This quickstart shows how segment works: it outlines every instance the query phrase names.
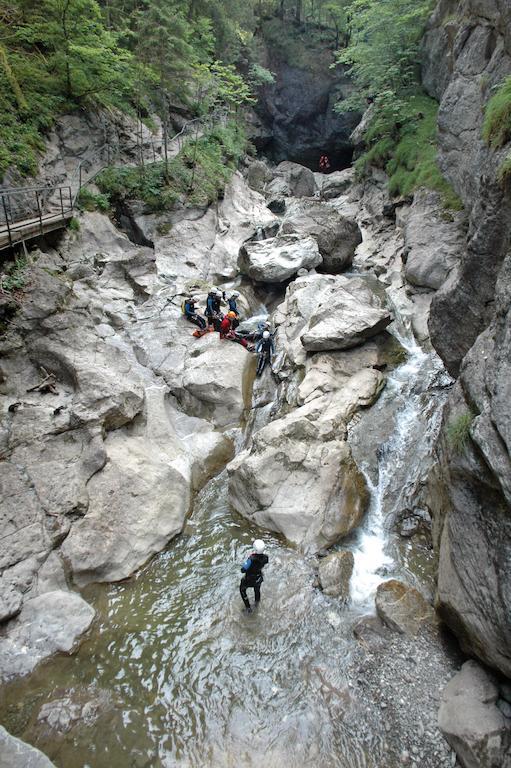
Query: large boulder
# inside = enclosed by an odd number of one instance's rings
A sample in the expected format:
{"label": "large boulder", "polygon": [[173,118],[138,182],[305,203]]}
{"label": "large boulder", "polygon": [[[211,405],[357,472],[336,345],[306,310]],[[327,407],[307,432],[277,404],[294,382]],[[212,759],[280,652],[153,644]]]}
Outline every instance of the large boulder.
{"label": "large boulder", "polygon": [[319,565],[319,582],[324,594],[334,597],[338,597],[345,601],[349,600],[350,586],[350,581],[354,566],[354,557],[352,551],[346,550],[345,551],[335,552],[320,560]]}
{"label": "large boulder", "polygon": [[281,232],[285,234],[297,234],[303,237],[310,235],[317,240],[319,251],[323,259],[321,266],[321,271],[333,274],[341,272],[351,266],[356,247],[362,242],[362,235],[356,222],[341,215],[324,203],[309,200],[295,202],[288,207],[281,226]]}
{"label": "large boulder", "polygon": [[32,671],[39,662],[57,652],[71,653],[79,639],[89,628],[95,616],[93,608],[75,592],[56,590],[30,599],[25,602],[22,610],[18,617],[9,624],[6,632],[0,640],[0,680],[7,680],[17,675],[25,675]]}
{"label": "large boulder", "polygon": [[321,197],[325,200],[330,200],[345,194],[355,182],[355,170],[353,166],[340,171],[335,171],[329,174],[321,176],[318,185],[320,187]]}
{"label": "large boulder", "polygon": [[305,551],[317,551],[345,536],[361,522],[369,499],[364,478],[353,461],[348,443],[344,441],[345,425],[354,409],[353,399],[348,403],[341,397],[326,396],[321,397],[281,418],[270,423],[255,433],[251,447],[240,453],[228,467],[230,500],[237,511],[257,524],[282,533],[291,542]]}
{"label": "large boulder", "polygon": [[390,314],[387,310],[372,306],[343,288],[338,288],[330,297],[328,302],[323,301],[311,316],[307,326],[300,337],[304,348],[308,351],[316,351],[341,349],[347,349],[362,343],[367,339],[378,334],[388,326],[392,319]]}
{"label": "large boulder", "polygon": [[392,579],[380,584],[377,589],[375,601],[377,613],[387,626],[402,634],[415,635],[426,625],[434,624],[434,612],[431,606],[417,589],[396,580]]}
{"label": "large boulder", "polygon": [[293,277],[301,269],[313,269],[323,261],[319,251],[317,242],[312,236],[302,237],[295,235],[279,235],[278,237],[246,243],[240,251],[239,264],[240,270],[254,280],[266,283],[282,283]]}
{"label": "large boulder", "polygon": [[420,190],[415,194],[413,202],[407,215],[404,230],[405,247],[404,251],[406,280],[414,286],[435,290],[439,289],[446,280],[453,269],[459,264],[466,245],[465,218],[462,213],[447,215],[439,194],[425,190]]}
{"label": "large boulder", "polygon": [[184,362],[184,371],[182,381],[182,388],[175,390],[189,414],[209,419],[218,426],[224,426],[238,422],[244,410],[250,406],[250,391],[254,368],[255,358],[240,344],[226,339],[222,340],[216,334],[209,334],[198,340],[196,346],[188,349]]}
{"label": "large boulder", "polygon": [[54,764],[41,752],[33,747],[8,733],[1,725],[0,727],[0,768],[55,768]]}
{"label": "large boulder", "polygon": [[306,167],[296,163],[288,161],[284,161],[279,164],[275,170],[275,179],[269,183],[266,190],[269,197],[278,189],[279,193],[289,197],[312,197],[317,189],[314,173]]}
{"label": "large boulder", "polygon": [[63,554],[69,563],[75,582],[81,586],[91,582],[116,581],[127,577],[167,544],[170,539],[181,531],[188,511],[195,478],[204,477],[224,460],[230,458],[231,442],[197,420],[188,428],[196,433],[184,440],[172,418],[173,407],[165,401],[163,388],[153,387],[146,392],[145,422],[132,430],[119,429],[109,434],[105,442],[108,461],[103,470],[95,474],[88,483],[89,505],[86,516],[74,525],[62,547]]}
{"label": "large boulder", "polygon": [[[373,278],[336,276],[319,274],[312,274],[295,279],[287,288],[284,302],[277,309],[274,315],[277,331],[276,339],[278,350],[283,352],[285,359],[292,367],[305,366],[307,352],[301,338],[308,328],[311,318],[324,307],[330,306],[337,296],[348,294],[353,297],[353,303],[361,310],[367,307],[380,310],[384,303],[384,286]],[[334,350],[340,348],[335,346],[327,348]]]}
{"label": "large boulder", "polygon": [[495,678],[474,661],[467,661],[447,685],[442,694],[438,718],[439,726],[445,738],[456,753],[463,768],[509,768],[511,764],[511,726],[496,705],[498,694],[498,688]]}

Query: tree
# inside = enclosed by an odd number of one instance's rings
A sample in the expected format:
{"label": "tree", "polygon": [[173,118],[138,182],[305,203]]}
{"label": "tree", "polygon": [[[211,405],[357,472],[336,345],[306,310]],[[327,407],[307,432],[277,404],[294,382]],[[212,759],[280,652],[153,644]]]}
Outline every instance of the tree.
{"label": "tree", "polygon": [[[172,96],[187,97],[194,58],[194,53],[189,41],[190,27],[176,3],[165,0],[151,0],[149,7],[137,15],[137,43],[136,53],[141,62],[153,71],[154,77],[148,80],[156,110],[162,122],[164,147],[165,171],[168,176],[168,149],[169,101]],[[139,103],[142,100],[139,94]]]}

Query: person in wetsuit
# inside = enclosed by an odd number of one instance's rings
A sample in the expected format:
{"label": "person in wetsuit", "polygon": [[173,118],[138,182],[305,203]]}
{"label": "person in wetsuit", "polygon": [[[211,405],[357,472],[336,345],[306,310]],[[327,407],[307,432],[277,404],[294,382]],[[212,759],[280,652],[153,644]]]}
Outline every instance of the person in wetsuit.
{"label": "person in wetsuit", "polygon": [[256,375],[260,377],[267,363],[272,364],[273,358],[275,351],[275,346],[271,334],[268,330],[264,330],[261,337],[256,345],[256,352],[258,356]]}
{"label": "person in wetsuit", "polygon": [[198,314],[196,310],[196,299],[193,297],[186,297],[183,302],[182,309],[183,313],[187,320],[198,326],[202,330],[204,330],[206,326],[206,322],[203,317]]}
{"label": "person in wetsuit", "polygon": [[251,613],[252,609],[247,594],[247,588],[254,588],[254,593],[255,607],[257,607],[260,601],[260,590],[263,579],[262,570],[269,560],[268,556],[264,553],[265,545],[262,540],[255,540],[253,544],[254,552],[251,553],[241,567],[241,572],[245,575],[241,578],[239,589],[247,613]]}

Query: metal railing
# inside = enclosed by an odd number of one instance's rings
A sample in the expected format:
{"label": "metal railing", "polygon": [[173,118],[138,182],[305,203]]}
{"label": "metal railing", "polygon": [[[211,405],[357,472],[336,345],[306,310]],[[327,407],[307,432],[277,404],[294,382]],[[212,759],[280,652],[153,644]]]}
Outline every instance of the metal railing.
{"label": "metal railing", "polygon": [[74,202],[70,185],[60,186],[52,186],[29,187],[5,189],[0,192],[0,230],[7,238],[10,247],[24,239],[23,237],[17,238],[16,233],[32,228],[42,235],[52,224],[69,217],[74,207]]}

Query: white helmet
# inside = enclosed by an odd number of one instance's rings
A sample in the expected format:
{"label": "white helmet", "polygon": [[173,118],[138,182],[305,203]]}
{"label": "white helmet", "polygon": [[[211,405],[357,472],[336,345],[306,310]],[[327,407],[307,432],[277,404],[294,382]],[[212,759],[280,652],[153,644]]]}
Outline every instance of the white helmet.
{"label": "white helmet", "polygon": [[268,339],[270,336],[270,332],[266,330],[265,330],[262,335],[263,339]]}
{"label": "white helmet", "polygon": [[238,291],[233,291],[231,294],[231,298],[237,299],[240,295]]}
{"label": "white helmet", "polygon": [[261,540],[258,539],[253,542],[253,547],[256,553],[261,554],[264,552],[265,547],[265,543]]}
{"label": "white helmet", "polygon": [[221,290],[217,289],[215,291],[216,296],[220,298],[224,297],[223,296],[223,294]]}

